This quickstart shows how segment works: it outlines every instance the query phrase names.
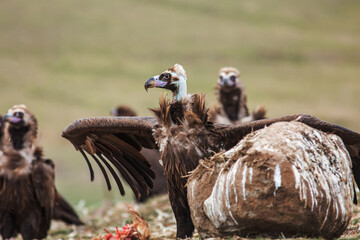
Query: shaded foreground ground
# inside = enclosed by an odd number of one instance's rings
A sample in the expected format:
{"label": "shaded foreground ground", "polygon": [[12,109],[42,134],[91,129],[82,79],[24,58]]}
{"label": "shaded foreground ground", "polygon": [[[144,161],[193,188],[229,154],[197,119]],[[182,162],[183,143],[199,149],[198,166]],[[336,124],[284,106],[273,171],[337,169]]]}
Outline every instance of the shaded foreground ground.
{"label": "shaded foreground ground", "polygon": [[[53,222],[48,239],[102,239],[106,234],[104,228],[115,234],[115,226],[122,227],[127,223],[132,221],[132,216],[128,213],[127,208],[124,203],[115,203],[108,201],[101,205],[101,207],[94,209],[84,208],[78,205],[78,210],[86,224],[84,227],[70,227],[58,222]],[[175,239],[176,229],[175,219],[171,210],[167,195],[163,195],[152,199],[146,203],[141,205],[136,204],[132,204],[150,224],[151,232],[151,239]],[[360,206],[354,206],[354,212],[353,217],[349,226],[345,233],[342,235],[341,239],[360,239]],[[199,239],[197,232],[192,239]],[[231,239],[241,239],[236,237],[235,237]],[[281,235],[279,238],[283,238]]]}

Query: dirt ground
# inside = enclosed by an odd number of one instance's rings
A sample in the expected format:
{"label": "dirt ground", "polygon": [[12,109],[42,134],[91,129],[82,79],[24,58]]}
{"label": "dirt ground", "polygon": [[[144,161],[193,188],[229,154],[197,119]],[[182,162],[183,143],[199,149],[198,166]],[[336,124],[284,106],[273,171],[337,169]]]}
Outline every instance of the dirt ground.
{"label": "dirt ground", "polygon": [[[85,208],[79,205],[77,209],[86,225],[81,227],[75,227],[67,226],[59,222],[53,222],[51,229],[49,233],[48,239],[102,239],[106,234],[104,228],[114,234],[116,230],[116,226],[121,227],[127,223],[132,221],[132,216],[128,213],[126,205],[120,202],[117,203],[106,201],[98,208]],[[151,231],[151,239],[175,239],[176,231],[176,225],[174,216],[173,216],[167,195],[161,195],[150,200],[144,204],[139,204],[133,203],[131,204],[146,220],[149,223]],[[360,206],[354,206],[354,213],[351,222],[346,231],[341,237],[341,239],[360,239]],[[195,233],[192,239],[199,239],[198,233]],[[266,239],[266,236],[260,236],[255,239]],[[236,236],[230,239],[247,239],[245,238],[238,238]],[[283,237],[279,235],[279,239],[283,239]]]}

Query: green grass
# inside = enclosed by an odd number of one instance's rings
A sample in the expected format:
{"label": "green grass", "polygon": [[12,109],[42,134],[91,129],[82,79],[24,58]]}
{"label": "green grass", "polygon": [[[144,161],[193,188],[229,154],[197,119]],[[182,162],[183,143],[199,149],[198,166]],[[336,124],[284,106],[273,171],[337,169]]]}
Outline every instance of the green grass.
{"label": "green grass", "polygon": [[[147,108],[156,106],[162,91],[153,89],[147,94],[143,88],[145,80],[178,62],[187,70],[189,92],[206,92],[209,106],[215,102],[213,91],[219,67],[230,65],[239,68],[242,73],[242,79],[247,88],[250,110],[259,105],[265,105],[270,117],[299,113],[309,113],[330,121],[360,132],[360,18],[358,1],[293,1],[264,1],[168,0],[102,1],[88,0],[34,1],[0,1],[0,112],[5,113],[13,104],[24,103],[37,115],[40,127],[39,144],[44,146],[47,156],[55,160],[58,189],[74,204],[84,198],[88,204],[98,204],[104,198],[122,199],[116,191],[109,194],[104,190],[104,182],[98,172],[94,183],[90,183],[86,163],[68,142],[60,137],[62,130],[75,119],[93,116],[107,116],[112,107],[118,104],[129,104],[141,115],[151,115]],[[128,193],[127,201],[133,196]]]}

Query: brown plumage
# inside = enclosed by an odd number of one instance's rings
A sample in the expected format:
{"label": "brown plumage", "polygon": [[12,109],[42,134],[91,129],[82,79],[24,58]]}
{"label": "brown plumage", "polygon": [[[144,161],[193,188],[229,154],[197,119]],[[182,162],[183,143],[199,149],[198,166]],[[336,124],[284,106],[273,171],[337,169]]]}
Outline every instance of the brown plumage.
{"label": "brown plumage", "polygon": [[[3,238],[7,239],[20,233],[24,239],[45,238],[50,225],[55,196],[55,192],[53,187],[54,181],[54,173],[49,166],[41,162],[34,161],[29,165],[26,161],[19,153],[15,152],[5,151],[2,159],[10,164],[2,164],[2,173],[0,178],[1,190],[0,199],[1,203],[0,212],[0,230]],[[5,171],[13,172],[13,174],[7,173],[3,173]]]}
{"label": "brown plumage", "polygon": [[247,98],[245,86],[240,80],[240,73],[237,68],[229,67],[224,67],[220,69],[219,74],[218,82],[215,88],[216,95],[218,100],[219,106],[214,106],[209,112],[209,120],[216,123],[227,124],[234,124],[252,121],[266,118],[266,110],[264,106],[259,107],[250,114],[248,109],[247,102]]}
{"label": "brown plumage", "polygon": [[[10,109],[4,118],[4,133],[2,141],[2,154],[0,158],[0,233],[5,240],[20,233],[24,239],[45,238],[55,212],[62,212],[64,208],[59,208],[56,204],[63,203],[68,204],[55,189],[54,176],[54,164],[49,160],[43,158],[42,149],[36,145],[37,131],[37,122],[35,116],[27,109],[25,105],[16,105]],[[82,223],[75,214],[77,221],[76,223]]]}
{"label": "brown plumage", "polygon": [[[160,161],[160,153],[159,151],[155,149],[151,149],[143,148],[140,153],[148,160],[151,165],[152,170],[155,172],[155,177],[152,190],[151,188],[150,190],[150,194],[148,196],[140,187],[140,193],[141,195],[139,199],[136,199],[140,202],[144,202],[151,196],[155,196],[159,194],[165,193],[167,192],[167,188],[166,179],[164,173],[164,169],[161,165],[159,161]],[[119,105],[121,106],[118,106],[112,110],[112,115],[115,116],[136,116],[136,112],[131,108],[127,106],[123,105]]]}
{"label": "brown plumage", "polygon": [[128,106],[124,105],[120,105],[116,107],[111,111],[111,115],[114,116],[135,116],[137,115],[135,111],[131,108]]}
{"label": "brown plumage", "polygon": [[[274,119],[260,120],[235,126],[211,124],[207,120],[207,114],[208,110],[205,106],[204,96],[197,94],[188,96],[186,92],[186,75],[183,67],[178,64],[157,76],[151,77],[145,84],[145,89],[156,87],[168,89],[175,95],[172,101],[161,98],[159,109],[153,109],[156,118],[145,117],[92,118],[76,120],[63,131],[63,137],[67,138],[85,157],[84,150],[91,155],[101,156],[101,160],[105,163],[107,161],[114,162],[122,168],[134,162],[139,166],[134,173],[148,171],[149,167],[145,158],[140,155],[132,154],[132,158],[124,158],[126,152],[139,152],[143,147],[160,149],[162,159],[169,190],[169,198],[177,223],[177,237],[182,238],[192,236],[194,228],[191,218],[186,193],[186,178],[190,171],[194,170],[200,159],[208,158],[221,151],[228,150],[237,144],[247,134],[279,121],[298,121],[326,132],[331,132],[340,136],[346,145],[352,158],[355,174],[359,176],[355,180],[360,184],[360,161],[359,157],[360,135],[345,128],[322,121],[312,116],[306,115],[297,115]],[[138,181],[145,181],[144,187],[145,191],[151,183],[138,177]],[[113,138],[111,143],[104,142],[103,138]],[[123,141],[129,143],[125,149],[122,145]]]}
{"label": "brown plumage", "polygon": [[[69,202],[57,191],[56,186],[55,189],[55,199],[52,217],[53,220],[57,220],[62,221],[67,224],[70,225],[82,225],[84,224],[79,218],[77,214]],[[33,154],[35,159],[40,162],[44,163],[50,167],[55,171],[55,166],[54,162],[50,159],[46,158],[44,158],[43,148],[38,146],[35,149],[34,154]]]}
{"label": "brown plumage", "polygon": [[79,119],[69,126],[63,131],[63,137],[67,138],[84,157],[88,165],[92,182],[94,179],[94,173],[90,161],[84,151],[88,152],[102,171],[110,191],[111,186],[103,164],[107,167],[115,180],[122,195],[125,194],[123,186],[117,172],[113,169],[117,169],[128,183],[137,197],[140,198],[140,188],[148,194],[153,184],[152,180],[155,176],[154,172],[150,169],[151,166],[144,156],[139,153],[143,147],[153,149],[157,148],[154,140],[152,136],[152,130],[157,121],[153,118],[149,117],[106,117],[102,118],[95,118]]}

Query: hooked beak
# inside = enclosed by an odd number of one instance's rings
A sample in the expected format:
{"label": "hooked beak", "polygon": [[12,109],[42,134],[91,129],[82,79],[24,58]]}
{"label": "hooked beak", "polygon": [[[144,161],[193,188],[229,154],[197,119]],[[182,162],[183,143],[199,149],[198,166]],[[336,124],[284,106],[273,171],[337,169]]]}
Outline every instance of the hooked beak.
{"label": "hooked beak", "polygon": [[23,120],[20,118],[15,117],[12,113],[7,113],[3,118],[4,123],[6,121],[12,123],[17,123]]}
{"label": "hooked beak", "polygon": [[230,78],[224,78],[220,83],[221,86],[228,87],[233,87],[235,84],[235,82],[231,81]]}
{"label": "hooked beak", "polygon": [[147,92],[148,90],[148,88],[162,88],[167,85],[167,82],[159,80],[159,76],[156,76],[149,78],[145,83],[144,87]]}

